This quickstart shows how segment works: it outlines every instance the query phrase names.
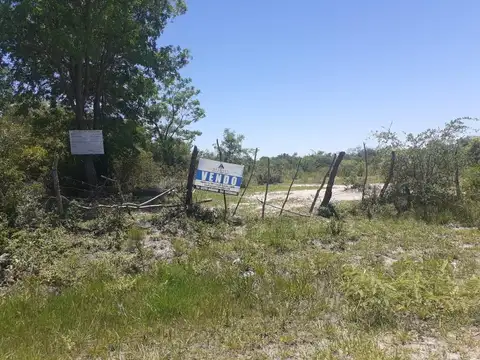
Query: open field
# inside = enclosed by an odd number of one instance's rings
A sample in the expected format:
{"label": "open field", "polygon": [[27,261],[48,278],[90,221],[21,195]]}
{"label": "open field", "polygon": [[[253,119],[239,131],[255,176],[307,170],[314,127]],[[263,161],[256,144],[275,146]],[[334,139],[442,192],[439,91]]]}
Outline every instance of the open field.
{"label": "open field", "polygon": [[[480,358],[480,237],[478,230],[460,230],[426,224],[407,219],[368,221],[350,217],[341,223],[315,218],[274,217],[261,221],[253,217],[243,226],[234,227],[224,224],[208,225],[180,218],[173,229],[156,230],[155,215],[145,215],[142,221],[144,230],[129,231],[114,247],[107,251],[108,237],[96,240],[88,236],[76,237],[58,233],[36,254],[40,258],[50,256],[31,279],[11,288],[0,300],[0,358],[9,359],[474,359]],[[166,240],[169,254],[160,261],[149,262],[153,243],[163,244]],[[142,264],[150,264],[141,272]],[[75,281],[65,282],[73,276]]]}

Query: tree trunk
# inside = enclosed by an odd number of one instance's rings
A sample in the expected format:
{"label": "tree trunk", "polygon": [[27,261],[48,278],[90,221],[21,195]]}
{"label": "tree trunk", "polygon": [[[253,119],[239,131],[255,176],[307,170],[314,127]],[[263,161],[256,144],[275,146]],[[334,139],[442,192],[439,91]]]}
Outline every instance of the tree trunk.
{"label": "tree trunk", "polygon": [[89,185],[93,187],[97,185],[97,173],[95,168],[93,156],[91,155],[86,155],[84,161],[84,165],[87,181]]}
{"label": "tree trunk", "polygon": [[318,198],[320,193],[324,186],[326,182],[327,178],[330,174],[333,166],[336,160],[337,156],[336,154],[335,154],[329,166],[328,170],[325,174],[321,184],[316,193],[313,201],[311,205],[309,213],[312,214],[313,211]]}
{"label": "tree trunk", "polygon": [[332,168],[327,185],[326,191],[322,202],[320,206],[322,207],[326,207],[329,203],[331,199],[334,182],[338,171],[339,166],[345,155],[344,151],[340,152]]}
{"label": "tree trunk", "polygon": [[270,159],[271,158],[267,157],[267,176],[266,187],[263,204],[262,209],[262,219],[264,219],[265,215],[265,208],[267,201],[268,192],[270,179]]}
{"label": "tree trunk", "polygon": [[[88,124],[85,118],[85,111],[84,106],[85,102],[83,85],[82,78],[83,73],[82,69],[83,59],[80,59],[74,66],[74,71],[75,102],[75,112],[76,122],[79,129],[84,130],[88,130]],[[84,159],[85,172],[88,184],[93,187],[97,185],[97,175],[92,155],[86,155]]]}

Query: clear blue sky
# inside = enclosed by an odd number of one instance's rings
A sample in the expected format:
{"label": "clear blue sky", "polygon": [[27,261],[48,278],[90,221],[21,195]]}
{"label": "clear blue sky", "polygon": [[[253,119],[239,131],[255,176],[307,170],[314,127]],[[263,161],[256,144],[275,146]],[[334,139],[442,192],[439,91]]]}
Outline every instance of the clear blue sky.
{"label": "clear blue sky", "polygon": [[429,127],[437,127],[456,117],[480,115],[480,0],[303,0],[298,2],[283,0],[189,0],[187,14],[178,18],[167,28],[160,42],[190,48],[193,59],[184,72],[202,92],[200,99],[208,115],[195,126],[204,133],[195,143],[202,148],[210,148],[217,137],[221,137],[224,128],[229,127],[246,136],[245,146],[259,147],[262,155],[274,155],[285,152],[305,154],[313,150],[339,151],[360,145],[372,131],[393,123],[393,131],[419,132]]}

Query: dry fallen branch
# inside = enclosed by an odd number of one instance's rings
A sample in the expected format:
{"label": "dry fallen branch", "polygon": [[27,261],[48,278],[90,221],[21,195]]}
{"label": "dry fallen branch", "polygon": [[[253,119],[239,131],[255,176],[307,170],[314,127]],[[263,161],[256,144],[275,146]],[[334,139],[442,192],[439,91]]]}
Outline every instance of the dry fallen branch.
{"label": "dry fallen branch", "polygon": [[[147,209],[164,208],[169,208],[182,207],[186,204],[165,204],[145,205],[141,206],[141,205],[130,204],[116,205],[109,205],[99,204],[95,206],[87,206],[81,205],[75,202],[72,202],[72,205],[74,205],[81,209],[88,210],[93,210],[101,208],[112,209],[118,209],[141,210]],[[199,204],[211,202],[214,200],[212,199],[205,199],[194,203],[194,205]]]}
{"label": "dry fallen branch", "polygon": [[175,191],[175,188],[172,188],[165,191],[158,195],[157,195],[149,200],[146,201],[140,204],[140,206],[145,206],[158,199],[166,195],[167,195],[173,191]]}

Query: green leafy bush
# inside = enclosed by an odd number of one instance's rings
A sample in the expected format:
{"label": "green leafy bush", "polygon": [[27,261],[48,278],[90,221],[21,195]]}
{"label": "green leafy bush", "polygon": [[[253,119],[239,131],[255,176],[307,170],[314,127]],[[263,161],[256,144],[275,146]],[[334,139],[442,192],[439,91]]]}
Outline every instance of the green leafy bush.
{"label": "green leafy bush", "polygon": [[480,199],[480,165],[475,165],[468,168],[465,172],[463,178],[463,186],[466,192],[471,199],[478,200]]}

